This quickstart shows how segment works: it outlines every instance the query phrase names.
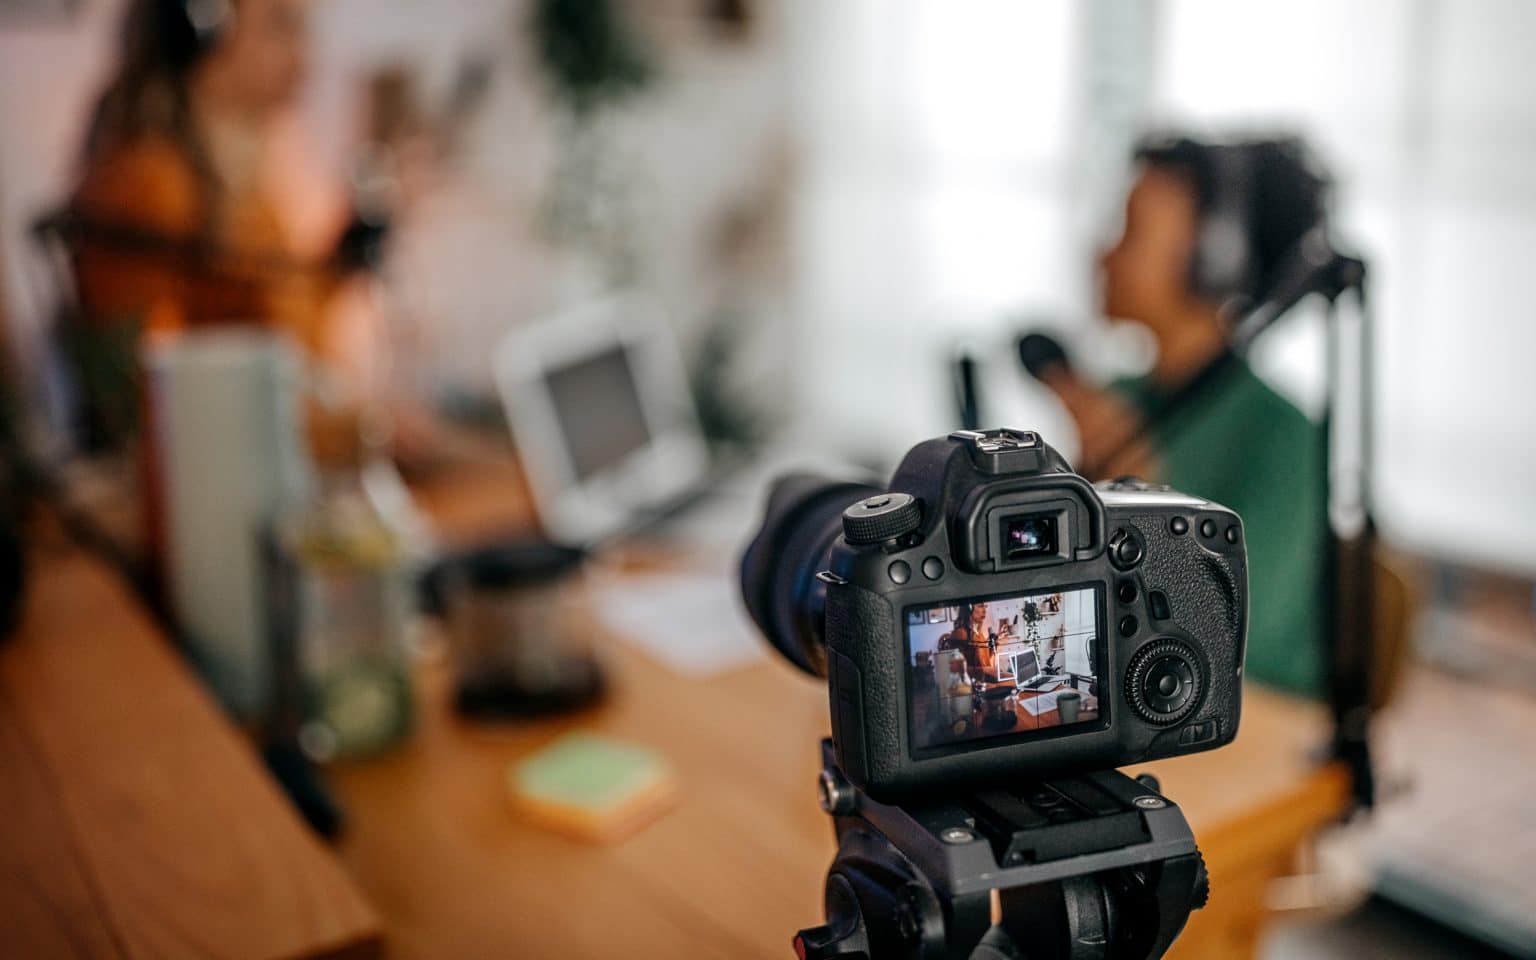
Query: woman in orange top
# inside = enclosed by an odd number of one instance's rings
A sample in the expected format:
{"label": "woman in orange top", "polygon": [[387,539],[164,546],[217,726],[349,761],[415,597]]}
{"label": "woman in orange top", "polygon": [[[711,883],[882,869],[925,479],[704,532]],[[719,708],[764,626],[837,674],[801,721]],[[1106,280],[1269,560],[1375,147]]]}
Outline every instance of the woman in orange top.
{"label": "woman in orange top", "polygon": [[335,294],[381,236],[355,220],[325,254],[303,256],[279,210],[273,147],[278,120],[300,91],[306,76],[306,0],[133,0],[126,16],[120,62],[92,116],[85,143],[82,178],[61,224],[73,258],[81,314],[70,336],[84,381],[96,372],[117,370],[119,383],[83,383],[89,403],[135,404],[131,379],[139,330],[166,326],[257,323],[285,330],[317,356],[326,353],[326,322]]}
{"label": "woman in orange top", "polygon": [[996,648],[995,638],[989,638],[987,623],[987,605],[983,602],[978,602],[968,607],[963,606],[952,630],[941,638],[938,644],[939,650],[958,650],[965,656],[972,682],[997,681]]}

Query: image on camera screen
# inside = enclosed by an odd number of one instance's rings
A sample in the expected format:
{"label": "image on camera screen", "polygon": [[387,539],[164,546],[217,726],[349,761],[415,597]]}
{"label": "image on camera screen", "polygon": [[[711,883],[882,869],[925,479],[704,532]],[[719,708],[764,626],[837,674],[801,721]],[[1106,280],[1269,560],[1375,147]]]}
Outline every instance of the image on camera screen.
{"label": "image on camera screen", "polygon": [[1095,646],[1098,634],[1096,589],[1088,588],[968,601],[951,605],[908,609],[906,616],[907,663],[910,673],[911,730],[916,747],[923,748],[1001,735],[1015,734],[1098,720]]}

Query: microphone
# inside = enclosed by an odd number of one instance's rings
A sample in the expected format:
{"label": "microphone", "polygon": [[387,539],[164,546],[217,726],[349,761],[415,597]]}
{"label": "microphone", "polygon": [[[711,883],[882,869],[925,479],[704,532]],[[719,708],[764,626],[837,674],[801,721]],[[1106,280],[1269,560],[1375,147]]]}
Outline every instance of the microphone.
{"label": "microphone", "polygon": [[1033,332],[1021,337],[1018,342],[1019,359],[1026,371],[1034,378],[1049,385],[1053,381],[1059,381],[1063,376],[1070,377],[1075,374],[1063,346],[1053,338],[1043,333]]}

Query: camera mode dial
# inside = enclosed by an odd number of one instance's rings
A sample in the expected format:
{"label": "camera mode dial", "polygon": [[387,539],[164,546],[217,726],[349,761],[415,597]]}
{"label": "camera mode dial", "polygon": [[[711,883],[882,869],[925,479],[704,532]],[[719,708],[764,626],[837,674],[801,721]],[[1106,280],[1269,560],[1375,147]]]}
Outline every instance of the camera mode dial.
{"label": "camera mode dial", "polygon": [[1147,722],[1161,726],[1173,724],[1185,718],[1198,703],[1203,684],[1202,670],[1197,655],[1185,644],[1175,640],[1164,639],[1155,641],[1139,650],[1132,659],[1127,672],[1126,691],[1128,701],[1137,715]]}
{"label": "camera mode dial", "polygon": [[883,493],[858,501],[844,510],[842,517],[845,538],[850,545],[876,544],[903,537],[917,530],[921,524],[922,514],[920,506],[913,496],[903,493]]}

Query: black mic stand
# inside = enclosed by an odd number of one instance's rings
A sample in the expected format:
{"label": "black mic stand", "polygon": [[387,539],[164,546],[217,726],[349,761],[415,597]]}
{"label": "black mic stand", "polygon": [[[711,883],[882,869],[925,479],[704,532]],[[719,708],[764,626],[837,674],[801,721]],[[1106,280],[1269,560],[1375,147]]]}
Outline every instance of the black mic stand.
{"label": "black mic stand", "polygon": [[[1183,927],[1190,912],[1204,905],[1210,885],[1192,831],[1179,808],[1159,794],[1155,780],[1106,771],[1047,781],[1025,781],[956,798],[895,806],[878,803],[848,783],[836,765],[830,740],[822,740],[821,806],[833,817],[839,848],[825,880],[825,924],[798,932],[793,943],[800,959],[837,957],[876,960],[1125,960],[1161,957]],[[998,920],[993,923],[993,891],[998,899]]]}
{"label": "black mic stand", "polygon": [[1333,641],[1328,656],[1329,701],[1334,721],[1333,755],[1349,767],[1356,806],[1367,809],[1375,803],[1375,782],[1369,747],[1369,729],[1374,709],[1372,683],[1376,629],[1376,566],[1377,530],[1372,499],[1373,479],[1374,384],[1371,359],[1373,355],[1372,324],[1361,269],[1361,282],[1354,287],[1356,308],[1351,325],[1338,310],[1338,297],[1329,299],[1328,372],[1329,401],[1324,430],[1329,474],[1327,483],[1331,541],[1329,610]]}
{"label": "black mic stand", "polygon": [[[1333,756],[1348,765],[1356,807],[1369,809],[1375,802],[1375,781],[1369,746],[1376,595],[1374,561],[1378,537],[1372,500],[1374,425],[1373,329],[1366,291],[1366,266],[1362,260],[1334,252],[1320,230],[1305,237],[1273,296],[1245,315],[1234,330],[1234,350],[1241,354],[1295,304],[1309,295],[1320,294],[1327,301],[1326,409],[1323,434],[1330,535],[1328,608],[1332,639],[1327,658],[1329,702],[1334,721]],[[1340,299],[1353,290],[1356,308],[1351,319],[1338,310]]]}

